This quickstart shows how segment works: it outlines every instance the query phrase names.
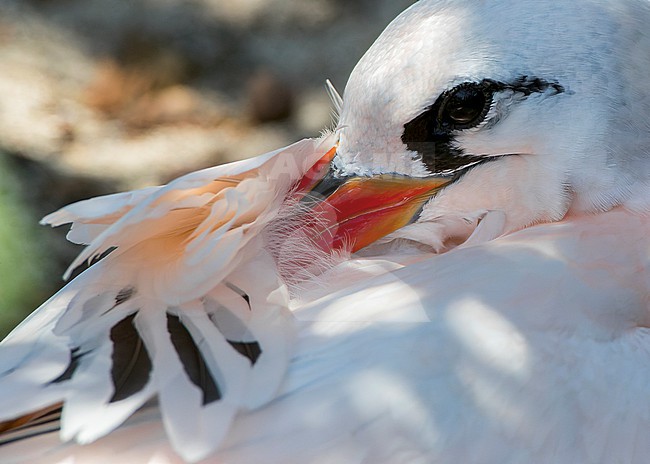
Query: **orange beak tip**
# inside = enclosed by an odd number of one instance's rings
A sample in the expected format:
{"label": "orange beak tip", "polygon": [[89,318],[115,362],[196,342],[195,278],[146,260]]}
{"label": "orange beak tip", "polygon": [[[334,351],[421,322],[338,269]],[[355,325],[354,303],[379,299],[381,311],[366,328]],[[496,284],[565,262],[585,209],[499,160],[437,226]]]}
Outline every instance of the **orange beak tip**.
{"label": "orange beak tip", "polygon": [[[428,199],[438,190],[449,182],[449,178],[411,178],[394,175],[383,175],[372,177],[356,177],[342,178],[335,181],[339,183],[338,187],[323,200],[316,199],[314,193],[310,196],[314,202],[311,212],[316,219],[310,222],[309,236],[318,248],[329,251],[340,250],[355,252],[369,245],[383,237],[412,222]],[[331,189],[332,182],[326,183],[326,190]],[[320,186],[317,182],[316,189]]]}

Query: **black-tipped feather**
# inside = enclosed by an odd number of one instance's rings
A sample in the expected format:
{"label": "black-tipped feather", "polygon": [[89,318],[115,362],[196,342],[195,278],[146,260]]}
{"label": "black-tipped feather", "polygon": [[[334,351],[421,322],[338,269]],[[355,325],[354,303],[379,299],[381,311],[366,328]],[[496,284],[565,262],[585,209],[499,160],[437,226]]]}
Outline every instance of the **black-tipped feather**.
{"label": "black-tipped feather", "polygon": [[215,380],[212,376],[200,351],[191,336],[178,317],[167,314],[167,325],[171,340],[178,355],[185,371],[193,383],[203,391],[203,404],[204,406],[220,400],[222,396],[221,392]]}
{"label": "black-tipped feather", "polygon": [[113,344],[112,363],[111,375],[115,390],[110,402],[116,402],[127,398],[141,391],[149,381],[152,369],[152,363],[141,338],[133,324],[135,313],[120,322],[111,329],[110,337]]}
{"label": "black-tipped feather", "polygon": [[80,353],[78,347],[71,350],[70,355],[70,362],[68,366],[64,372],[50,383],[54,384],[59,383],[70,380],[73,376],[75,372],[79,365],[81,359],[85,353]]}
{"label": "black-tipped feather", "polygon": [[237,352],[246,357],[250,360],[252,365],[255,365],[257,361],[262,353],[259,343],[255,342],[238,342],[227,340],[228,342]]}

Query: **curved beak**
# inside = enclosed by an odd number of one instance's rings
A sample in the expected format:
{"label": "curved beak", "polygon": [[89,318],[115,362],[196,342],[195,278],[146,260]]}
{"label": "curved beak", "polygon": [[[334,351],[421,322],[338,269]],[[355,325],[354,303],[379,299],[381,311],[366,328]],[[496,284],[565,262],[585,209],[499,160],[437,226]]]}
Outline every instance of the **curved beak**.
{"label": "curved beak", "polygon": [[457,176],[435,176],[423,178],[416,178],[390,174],[385,174],[374,176],[340,176],[330,165],[336,153],[336,146],[326,154],[301,180],[297,189],[300,201],[310,218],[306,225],[310,239],[321,249],[330,251],[343,250],[355,252],[371,244],[379,239],[416,220],[424,204],[440,189],[454,180]]}

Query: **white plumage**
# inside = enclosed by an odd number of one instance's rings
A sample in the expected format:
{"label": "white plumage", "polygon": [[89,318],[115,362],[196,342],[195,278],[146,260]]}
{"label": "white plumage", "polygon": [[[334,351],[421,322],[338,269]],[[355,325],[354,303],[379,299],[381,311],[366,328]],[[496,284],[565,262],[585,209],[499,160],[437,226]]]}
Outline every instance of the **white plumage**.
{"label": "white plumage", "polygon": [[[0,439],[2,462],[122,462],[291,463],[457,463],[645,463],[650,452],[650,398],[646,391],[650,381],[650,184],[650,37],[648,0],[590,0],[547,2],[503,0],[493,2],[422,0],[398,17],[359,63],[346,87],[339,125],[331,136],[302,142],[252,160],[193,173],[165,186],[75,203],[44,219],[49,224],[73,223],[69,239],[89,245],[72,266],[113,250],[40,308],[0,344],[0,420],[10,421]],[[63,402],[60,437],[56,414],[14,419]],[[328,197],[325,201],[301,195],[311,189]],[[397,210],[408,211],[410,221],[395,220]]]}

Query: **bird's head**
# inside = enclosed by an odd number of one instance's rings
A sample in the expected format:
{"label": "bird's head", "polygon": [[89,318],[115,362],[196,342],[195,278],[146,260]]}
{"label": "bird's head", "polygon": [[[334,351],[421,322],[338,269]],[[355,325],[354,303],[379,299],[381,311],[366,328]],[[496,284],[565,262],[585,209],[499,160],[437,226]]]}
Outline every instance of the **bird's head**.
{"label": "bird's head", "polygon": [[[356,66],[345,89],[337,132],[338,143],[328,178],[315,189],[329,196],[345,223],[353,219],[344,235],[363,224],[374,233],[368,239],[352,236],[362,246],[395,228],[406,226],[391,237],[413,238],[441,249],[449,240],[466,239],[489,214],[494,217],[487,235],[500,235],[535,223],[559,220],[569,211],[603,211],[620,204],[639,211],[650,211],[650,35],[644,32],[650,18],[650,3],[644,0],[611,1],[579,0],[544,2],[525,0],[482,1],[476,0],[421,0],[393,21]],[[380,207],[384,194],[390,214]]]}

